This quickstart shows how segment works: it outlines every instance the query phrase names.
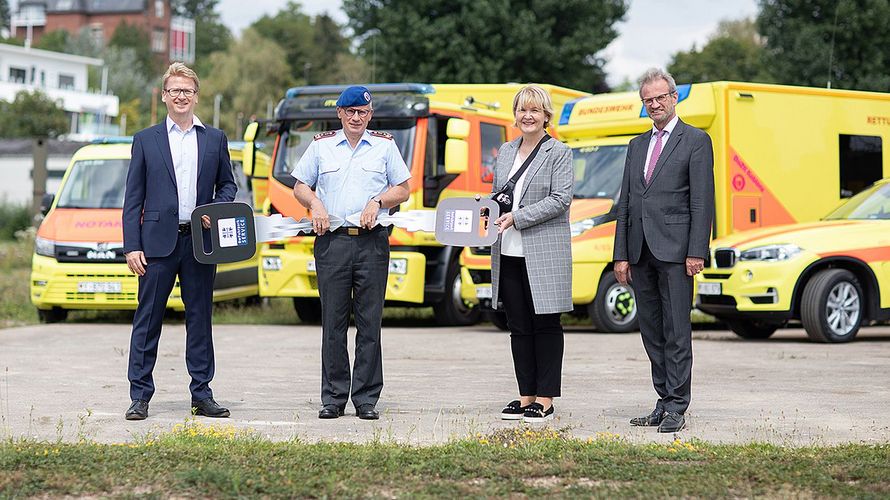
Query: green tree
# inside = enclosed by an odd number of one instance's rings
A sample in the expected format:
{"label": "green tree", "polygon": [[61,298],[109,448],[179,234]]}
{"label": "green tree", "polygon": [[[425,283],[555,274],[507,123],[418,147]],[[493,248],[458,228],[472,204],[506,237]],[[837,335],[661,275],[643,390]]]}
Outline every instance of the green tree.
{"label": "green tree", "polygon": [[886,91],[890,86],[890,28],[890,3],[885,0],[761,0],[757,23],[759,31],[766,39],[766,60],[779,83],[824,87],[829,84],[834,88]]}
{"label": "green tree", "polygon": [[145,30],[138,26],[128,24],[125,20],[116,27],[108,44],[108,48],[129,49],[134,52],[138,64],[138,68],[144,74],[154,74],[160,69],[160,65],[151,49],[149,35]]}
{"label": "green tree", "polygon": [[41,91],[36,90],[32,92],[24,91],[18,92],[11,103],[0,101],[0,137],[57,137],[69,131],[69,121],[63,109]]}
{"label": "green tree", "polygon": [[361,40],[361,52],[372,67],[375,81],[412,81],[471,82],[542,81],[595,92],[607,90],[603,66],[606,61],[596,55],[618,35],[613,24],[622,19],[627,9],[625,0],[529,0],[519,1],[497,0],[343,0],[343,7],[350,19],[349,25]]}
{"label": "green tree", "polygon": [[699,51],[694,46],[688,51],[681,51],[674,54],[667,68],[678,82],[688,83],[723,80],[758,82],[769,82],[773,81],[765,64],[764,42],[757,32],[753,18],[734,21],[723,21],[719,24],[716,32]]}
{"label": "green tree", "polygon": [[265,117],[269,104],[277,104],[288,84],[290,69],[287,63],[284,51],[281,47],[248,28],[242,34],[241,39],[233,43],[227,51],[214,53],[210,57],[211,70],[202,80],[198,105],[199,117],[208,124],[212,123],[214,99],[218,93],[222,98],[220,125],[234,139],[239,131],[239,115],[241,126],[246,125],[251,118],[260,118]]}
{"label": "green tree", "polygon": [[54,30],[44,34],[34,45],[35,48],[58,52],[65,52],[68,50],[71,36],[68,31],[59,29],[61,30]]}
{"label": "green tree", "polygon": [[0,0],[0,29],[10,29],[10,11],[9,4],[8,0]]}

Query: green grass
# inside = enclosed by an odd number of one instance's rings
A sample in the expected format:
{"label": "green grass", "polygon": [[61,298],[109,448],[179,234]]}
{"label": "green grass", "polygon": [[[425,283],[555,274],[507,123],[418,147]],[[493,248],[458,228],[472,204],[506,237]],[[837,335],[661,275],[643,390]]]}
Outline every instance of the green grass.
{"label": "green grass", "polygon": [[32,225],[32,218],[29,207],[25,205],[12,204],[5,202],[0,202],[0,240],[7,241],[14,240],[17,232],[25,230]]}
{"label": "green grass", "polygon": [[890,445],[846,445],[834,447],[783,448],[770,445],[714,445],[696,441],[641,445],[629,444],[609,433],[584,442],[553,429],[536,430],[519,427],[436,446],[419,447],[380,442],[367,444],[283,442],[271,442],[229,426],[211,427],[189,420],[163,435],[143,437],[132,443],[111,444],[10,441],[0,444],[0,497],[52,496],[239,497],[337,497],[352,498],[437,497],[586,496],[609,497],[843,497],[876,498],[890,496]]}

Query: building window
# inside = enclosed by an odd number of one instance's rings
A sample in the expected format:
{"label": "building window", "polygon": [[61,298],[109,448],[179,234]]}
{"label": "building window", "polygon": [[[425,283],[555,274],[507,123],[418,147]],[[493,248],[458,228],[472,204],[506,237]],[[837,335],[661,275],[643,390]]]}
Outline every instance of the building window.
{"label": "building window", "polygon": [[883,177],[882,152],[882,138],[877,136],[847,135],[841,134],[839,138],[840,168],[840,198],[848,198],[856,194]]}
{"label": "building window", "polygon": [[10,67],[9,70],[9,81],[13,83],[20,83],[24,84],[26,82],[27,74],[27,70],[22,68]]}
{"label": "building window", "polygon": [[162,53],[166,52],[166,32],[162,29],[154,29],[152,33],[152,37],[151,42],[152,51],[156,53]]}
{"label": "building window", "polygon": [[164,15],[165,7],[165,0],[155,0],[155,11],[156,17],[161,18],[163,18],[165,14]]}
{"label": "building window", "polygon": [[70,90],[74,90],[75,86],[75,81],[74,76],[70,75],[63,74],[59,74],[59,78],[58,87],[60,89]]}

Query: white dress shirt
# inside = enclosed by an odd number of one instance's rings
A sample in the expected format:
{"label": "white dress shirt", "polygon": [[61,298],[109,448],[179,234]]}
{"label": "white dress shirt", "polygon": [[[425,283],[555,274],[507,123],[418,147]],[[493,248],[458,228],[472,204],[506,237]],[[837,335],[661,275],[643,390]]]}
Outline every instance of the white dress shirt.
{"label": "white dress shirt", "polygon": [[203,123],[194,115],[192,125],[187,130],[183,130],[168,116],[166,120],[167,130],[177,187],[178,199],[178,217],[180,223],[189,222],[196,205],[196,184],[199,156],[196,127],[204,128]]}
{"label": "white dress shirt", "polygon": [[[524,252],[522,243],[521,232],[514,225],[505,230],[501,237],[501,254],[516,257],[524,257]],[[526,169],[517,181],[513,191],[512,210],[516,210],[519,206],[519,200],[529,169]],[[526,158],[520,157],[518,150],[515,159],[507,178],[511,178],[524,162]]]}
{"label": "white dress shirt", "polygon": [[[643,175],[645,179],[647,169],[657,140],[658,129],[653,125],[652,133],[650,139],[647,152],[646,161],[643,166]],[[662,153],[671,135],[673,130],[677,124],[679,119],[677,115],[675,115],[664,128],[664,132],[662,138]]]}

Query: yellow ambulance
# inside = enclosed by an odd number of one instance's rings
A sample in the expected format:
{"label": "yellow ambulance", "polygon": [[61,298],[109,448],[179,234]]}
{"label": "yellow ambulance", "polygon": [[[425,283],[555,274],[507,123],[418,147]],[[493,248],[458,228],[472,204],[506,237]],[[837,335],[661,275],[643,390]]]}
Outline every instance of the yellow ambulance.
{"label": "yellow ambulance", "polygon": [[[70,310],[134,310],[137,304],[137,278],[128,270],[122,250],[122,206],[133,138],[103,139],[79,149],[72,158],[56,195],[47,195],[44,201],[45,217],[37,230],[30,282],[31,301],[36,306],[39,320],[47,323],[65,321]],[[214,300],[218,301],[258,295],[257,275],[258,259],[254,258],[247,261],[220,265],[215,280]],[[244,143],[230,143],[229,149],[238,190],[236,200],[257,206],[251,190],[251,180],[242,167]],[[258,174],[268,172],[269,156],[259,151],[254,152],[250,143],[251,160]],[[184,309],[177,281],[168,301],[168,308],[180,311]]]}
{"label": "yellow ambulance", "polygon": [[[854,339],[862,325],[872,321],[890,320],[890,179],[884,179],[856,195],[820,221],[747,231],[712,241],[710,263],[697,278],[699,308],[723,320],[740,337],[751,339],[766,339],[788,320],[800,320],[811,340],[822,342],[846,342]],[[880,165],[880,139],[872,141],[873,164]]]}
{"label": "yellow ambulance", "polygon": [[[684,122],[707,132],[713,141],[716,191],[716,208],[713,238],[762,227],[816,220],[856,193],[890,173],[883,160],[881,140],[890,130],[890,94],[735,82],[715,82],[679,85],[677,113]],[[575,196],[570,212],[573,240],[573,300],[578,314],[589,314],[595,329],[606,332],[624,332],[637,330],[636,309],[632,290],[615,282],[611,267],[615,220],[615,203],[618,197],[628,141],[653,126],[636,91],[585,97],[566,104],[555,131],[574,150]],[[462,254],[463,298],[490,307],[490,277],[488,249],[469,249]],[[497,326],[506,327],[503,317],[494,316]]]}

